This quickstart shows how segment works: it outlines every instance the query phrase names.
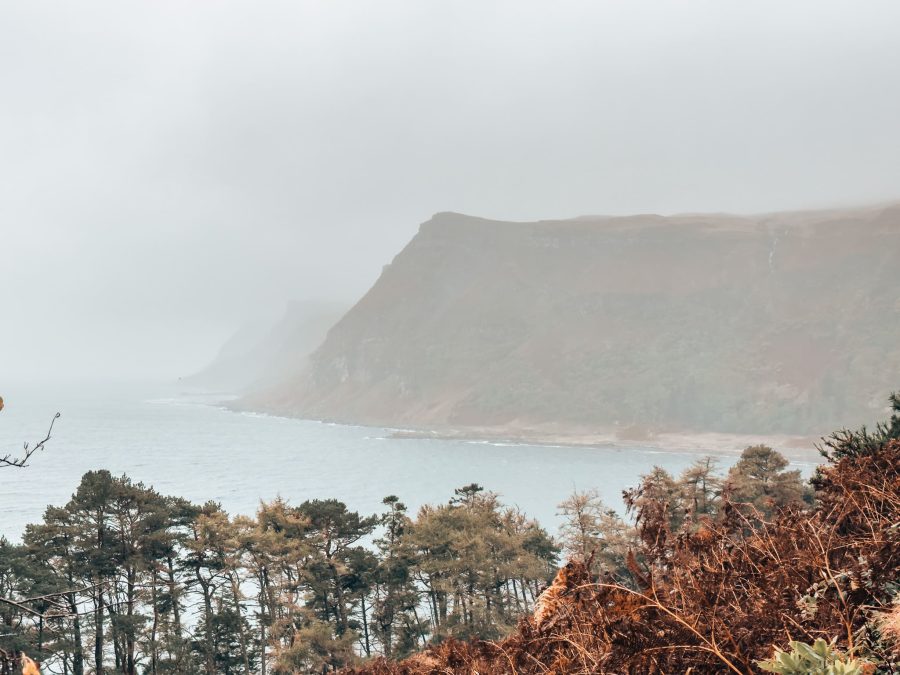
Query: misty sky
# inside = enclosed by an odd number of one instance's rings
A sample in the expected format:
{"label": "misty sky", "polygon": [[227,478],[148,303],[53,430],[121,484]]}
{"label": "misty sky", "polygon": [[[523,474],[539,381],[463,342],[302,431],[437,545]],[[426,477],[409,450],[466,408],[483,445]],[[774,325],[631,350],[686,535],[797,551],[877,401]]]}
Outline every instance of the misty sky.
{"label": "misty sky", "polygon": [[872,1],[551,2],[464,0],[238,2],[189,0],[126,2],[0,0],[0,369],[0,378],[95,375],[176,377],[207,362],[224,339],[247,319],[276,313],[291,299],[355,299],[433,212],[451,210],[497,218],[530,219],[609,213],[715,210],[756,211],[900,199],[900,2]]}

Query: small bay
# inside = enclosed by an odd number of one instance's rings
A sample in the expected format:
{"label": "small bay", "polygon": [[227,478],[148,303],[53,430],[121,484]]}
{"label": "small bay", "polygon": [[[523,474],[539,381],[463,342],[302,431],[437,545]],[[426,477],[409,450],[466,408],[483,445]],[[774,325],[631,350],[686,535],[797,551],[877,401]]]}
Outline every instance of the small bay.
{"label": "small bay", "polygon": [[[280,496],[294,503],[316,498],[335,498],[366,514],[382,511],[382,498],[395,493],[413,512],[425,503],[444,502],[452,497],[454,488],[475,482],[499,494],[504,504],[518,507],[554,532],[559,524],[556,505],[576,489],[597,488],[607,505],[622,513],[621,491],[631,486],[655,464],[677,474],[702,454],[640,446],[566,447],[422,438],[393,438],[391,430],[334,424],[229,411],[219,404],[222,396],[181,394],[177,386],[139,383],[58,384],[5,386],[6,409],[0,414],[0,454],[19,454],[23,441],[40,441],[55,411],[62,412],[45,450],[35,455],[27,469],[0,469],[0,535],[18,541],[27,523],[39,522],[47,505],[65,505],[86,470],[105,469],[151,486],[163,494],[185,497],[195,502],[218,501],[231,513],[254,514],[260,502]],[[723,471],[736,459],[736,455],[718,456]],[[812,462],[794,464],[809,475]]]}

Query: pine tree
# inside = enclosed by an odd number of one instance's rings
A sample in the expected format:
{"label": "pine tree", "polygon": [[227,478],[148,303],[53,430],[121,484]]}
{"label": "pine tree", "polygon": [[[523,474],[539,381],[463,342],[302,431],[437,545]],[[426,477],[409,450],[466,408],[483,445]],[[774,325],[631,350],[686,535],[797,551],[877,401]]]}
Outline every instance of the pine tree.
{"label": "pine tree", "polygon": [[683,509],[695,523],[700,516],[714,517],[718,512],[723,486],[723,480],[715,473],[718,467],[718,462],[711,457],[704,457],[693,462],[691,466],[684,470],[677,480],[682,492]]}
{"label": "pine tree", "polygon": [[732,502],[750,505],[766,517],[770,516],[778,509],[792,503],[802,503],[809,493],[804,487],[799,470],[785,470],[790,463],[779,453],[766,445],[757,445],[746,448],[742,453],[740,460],[729,470],[725,488],[727,495]]}
{"label": "pine tree", "polygon": [[564,551],[570,559],[586,562],[593,559],[593,571],[622,576],[626,570],[626,558],[628,550],[636,543],[636,533],[613,510],[608,508],[602,501],[596,489],[582,492],[575,491],[572,495],[558,506],[560,513],[565,519],[560,531]]}

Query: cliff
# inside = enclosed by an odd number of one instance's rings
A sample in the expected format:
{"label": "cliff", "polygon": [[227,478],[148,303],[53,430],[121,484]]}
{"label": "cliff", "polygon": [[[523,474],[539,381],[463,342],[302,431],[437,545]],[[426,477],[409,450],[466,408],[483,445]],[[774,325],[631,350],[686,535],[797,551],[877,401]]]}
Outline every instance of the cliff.
{"label": "cliff", "polygon": [[372,288],[329,332],[302,375],[248,398],[248,405],[286,414],[375,425],[432,429],[457,428],[689,431],[819,434],[839,424],[862,424],[882,417],[884,393],[896,387],[900,372],[900,205],[862,209],[737,216],[715,214],[584,218],[524,223],[499,222],[452,213],[435,214],[385,270]]}
{"label": "cliff", "polygon": [[346,307],[332,304],[301,302],[294,302],[289,305],[281,318],[273,323],[248,323],[227,340],[213,360],[200,371],[180,379],[180,384],[188,389],[233,394],[258,389],[267,389],[285,380],[293,382],[307,367],[309,354],[323,341],[329,327],[341,316]]}

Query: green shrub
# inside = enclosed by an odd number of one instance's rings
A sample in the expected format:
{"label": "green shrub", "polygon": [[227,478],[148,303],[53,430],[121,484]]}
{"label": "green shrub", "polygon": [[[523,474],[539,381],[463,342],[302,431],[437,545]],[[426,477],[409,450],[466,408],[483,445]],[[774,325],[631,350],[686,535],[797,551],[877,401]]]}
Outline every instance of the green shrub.
{"label": "green shrub", "polygon": [[812,645],[796,641],[790,641],[791,652],[786,652],[776,648],[774,658],[757,663],[763,670],[783,675],[863,675],[867,671],[863,668],[869,664],[865,661],[850,658],[838,650],[831,644],[820,638]]}

